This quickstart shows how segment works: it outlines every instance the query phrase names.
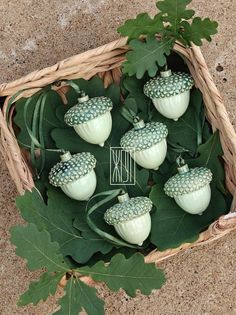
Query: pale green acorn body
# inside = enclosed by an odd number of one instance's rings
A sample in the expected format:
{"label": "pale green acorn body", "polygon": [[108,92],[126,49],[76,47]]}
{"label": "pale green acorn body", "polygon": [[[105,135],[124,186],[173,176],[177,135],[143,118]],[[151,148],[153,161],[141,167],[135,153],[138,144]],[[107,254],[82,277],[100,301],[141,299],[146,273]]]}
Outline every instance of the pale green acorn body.
{"label": "pale green acorn body", "polygon": [[51,170],[49,174],[49,183],[56,187],[60,187],[65,194],[69,197],[73,199],[82,201],[87,200],[92,196],[96,188],[97,183],[97,179],[94,170],[96,164],[96,160],[92,154],[88,152],[79,153],[72,155],[68,152],[61,155],[61,161],[55,165]]}
{"label": "pale green acorn body", "polygon": [[92,170],[86,175],[74,181],[61,186],[62,191],[68,196],[73,199],[81,201],[86,201],[92,196],[95,191],[97,183],[97,179],[94,170]]}
{"label": "pale green acorn body", "polygon": [[116,231],[120,237],[131,244],[135,244],[141,246],[146,239],[149,235],[151,230],[151,219],[150,212],[152,207],[152,203],[150,199],[146,197],[136,197],[130,199],[127,193],[118,196],[119,203],[108,209],[105,214],[104,218],[107,224],[113,225]]}
{"label": "pale green acorn body", "polygon": [[171,70],[167,70],[161,72],[159,77],[150,80],[145,84],[144,89],[144,93],[147,97],[151,98],[153,103],[155,107],[161,114],[167,118],[172,119],[176,121],[184,114],[188,107],[190,99],[190,90],[193,85],[193,79],[189,74],[177,72],[178,73],[172,73]]}
{"label": "pale green acorn body", "polygon": [[110,134],[112,127],[112,118],[110,112],[108,112],[104,114],[85,123],[73,126],[76,132],[81,138],[90,143],[100,145],[102,148],[104,145],[104,143],[108,138]]}
{"label": "pale green acorn body", "polygon": [[188,107],[190,98],[190,91],[186,91],[180,94],[168,97],[160,98],[153,98],[152,101],[155,106],[156,109],[164,116],[170,119],[172,119],[176,121],[184,114]]}
{"label": "pale green acorn body", "polygon": [[119,223],[114,225],[114,227],[119,236],[126,241],[132,244],[136,244],[140,246],[142,245],[144,240],[147,238],[150,233],[151,229],[151,217],[149,213],[146,213],[142,215],[131,220]]}
{"label": "pale green acorn body", "polygon": [[132,158],[136,161],[135,162],[144,168],[157,170],[159,167],[163,162],[166,156],[167,150],[167,144],[166,139],[164,139],[158,143],[150,148],[144,150],[132,152],[130,153]]}
{"label": "pale green acorn body", "polygon": [[211,189],[209,184],[208,184],[198,190],[178,196],[174,197],[175,200],[178,205],[184,210],[189,213],[194,214],[202,214],[207,208],[210,202],[211,198]]}

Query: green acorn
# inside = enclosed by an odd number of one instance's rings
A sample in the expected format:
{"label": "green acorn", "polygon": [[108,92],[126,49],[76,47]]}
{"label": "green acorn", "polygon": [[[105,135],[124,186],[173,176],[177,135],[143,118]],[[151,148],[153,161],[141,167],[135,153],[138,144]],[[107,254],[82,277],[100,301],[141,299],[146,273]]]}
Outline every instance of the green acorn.
{"label": "green acorn", "polygon": [[207,208],[210,202],[211,198],[211,192],[210,183],[212,180],[212,172],[208,168],[204,167],[198,167],[189,169],[188,164],[183,164],[178,167],[178,173],[172,177],[165,183],[164,188],[165,193],[172,198],[174,198],[177,204],[184,210],[189,213],[194,214],[202,214]]}
{"label": "green acorn", "polygon": [[174,73],[170,70],[166,70],[161,72],[159,77],[150,80],[145,84],[144,89],[144,94],[148,97],[152,99],[154,105],[159,112],[164,116],[168,118],[172,119],[176,121],[185,113],[189,104],[190,98],[190,90],[193,86],[194,82],[192,78],[188,73],[184,73],[180,72]]}
{"label": "green acorn", "polygon": [[152,207],[152,203],[150,199],[146,197],[141,197],[129,198],[129,196],[126,192],[117,197],[119,202],[106,211],[104,218],[107,224],[113,225],[116,231],[123,239],[132,244],[137,244],[141,246],[150,233],[151,229],[151,221],[150,212]]}
{"label": "green acorn", "polygon": [[90,98],[83,93],[81,97],[78,100],[78,104],[69,109],[65,115],[64,119],[66,124],[73,127],[79,136],[86,141],[93,144],[98,144],[103,148],[105,142],[109,136],[112,128],[112,118],[110,112],[113,106],[112,101],[108,98],[103,96],[99,97]]}
{"label": "green acorn", "polygon": [[60,187],[64,193],[73,199],[80,200],[88,200],[93,194],[96,188],[97,181],[96,176],[94,169],[96,165],[96,160],[92,154],[88,152],[79,153],[72,155],[69,151],[60,156],[61,162],[54,165],[49,174],[49,181],[53,186]]}
{"label": "green acorn", "polygon": [[[144,121],[136,117],[133,124],[134,128],[128,131],[121,139],[120,144],[126,151],[130,153],[131,157],[135,160],[137,164],[147,169],[153,169],[157,170],[164,160],[166,156],[167,150],[167,144],[166,139],[168,132],[167,127],[163,123],[157,122],[144,123]],[[129,150],[132,148],[134,150]]]}

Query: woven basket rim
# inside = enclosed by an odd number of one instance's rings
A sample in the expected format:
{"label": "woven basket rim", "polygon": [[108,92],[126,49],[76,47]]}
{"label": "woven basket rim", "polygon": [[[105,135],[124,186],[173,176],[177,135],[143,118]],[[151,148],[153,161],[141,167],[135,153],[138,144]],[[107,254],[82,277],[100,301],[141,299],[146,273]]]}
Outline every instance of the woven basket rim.
{"label": "woven basket rim", "polygon": [[33,71],[17,79],[10,82],[2,83],[0,85],[0,97],[5,96],[13,95],[14,94],[13,90],[16,89],[18,91],[23,89],[25,85],[29,84],[29,87],[26,89],[34,88],[38,88],[34,84],[30,85],[30,83],[37,81],[43,77],[53,73],[54,74],[53,81],[49,79],[46,81],[51,83],[44,83],[43,87],[60,79],[54,73],[74,66],[77,62],[81,62],[86,59],[95,57],[101,54],[107,53],[120,48],[122,54],[128,50],[127,42],[128,38],[127,37],[123,37],[119,39],[109,43],[78,54],[76,54],[61,61],[51,66]]}
{"label": "woven basket rim", "polygon": [[[29,73],[21,78],[8,83],[4,83],[0,85],[0,96],[6,96],[4,106],[0,112],[1,148],[5,158],[8,169],[17,187],[18,191],[22,194],[26,189],[30,190],[34,185],[30,169],[27,164],[27,160],[26,153],[21,151],[14,135],[12,124],[8,125],[6,121],[6,108],[9,102],[10,98],[16,91],[21,90],[22,92],[16,99],[32,95],[43,87],[56,81],[78,78],[90,79],[97,74],[103,78],[106,87],[112,81],[119,82],[120,72],[119,68],[124,60],[124,53],[128,51],[127,38],[120,38],[120,39],[94,49],[75,55],[47,68]],[[236,213],[234,213],[236,206],[236,135],[219,92],[214,83],[203,56],[199,47],[193,45],[189,48],[185,48],[182,44],[176,43],[174,49],[181,53],[184,58],[195,81],[195,85],[202,91],[207,110],[207,116],[214,130],[218,129],[220,133],[221,142],[223,149],[226,168],[226,180],[227,186],[233,195],[233,200],[230,213],[221,217],[209,226],[207,230],[201,233],[197,241],[193,243],[186,243],[174,249],[170,249],[160,252],[155,250],[146,256],[146,262],[159,262],[183,250],[211,242],[222,237],[236,228]],[[57,89],[59,89],[63,98],[63,84]]]}

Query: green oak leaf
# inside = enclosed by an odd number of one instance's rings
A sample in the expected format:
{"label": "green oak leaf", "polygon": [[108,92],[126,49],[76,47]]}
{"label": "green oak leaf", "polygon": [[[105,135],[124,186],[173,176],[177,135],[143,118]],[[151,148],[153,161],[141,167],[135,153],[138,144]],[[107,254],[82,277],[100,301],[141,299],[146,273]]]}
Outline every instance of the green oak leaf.
{"label": "green oak leaf", "polygon": [[84,309],[88,315],[101,315],[105,314],[104,311],[104,302],[96,296],[96,289],[88,286],[81,281],[73,277],[71,277],[67,283],[65,290],[65,295],[60,299],[59,303],[61,308],[52,315],[77,315]]}
{"label": "green oak leaf", "polygon": [[157,15],[156,17],[152,18],[146,13],[141,13],[134,19],[130,19],[125,22],[125,24],[118,28],[118,32],[123,36],[128,36],[130,40],[135,38],[139,38],[140,35],[149,35],[158,33],[163,27],[163,24],[161,20]]}
{"label": "green oak leaf", "polygon": [[89,97],[92,97],[105,96],[111,99],[115,107],[119,104],[120,100],[120,88],[118,85],[114,84],[109,85],[106,89],[104,86],[104,83],[102,79],[98,76],[94,76],[93,78],[88,81],[83,79],[75,80],[73,81],[76,82],[79,86],[79,87],[87,93]]}
{"label": "green oak leaf", "polygon": [[203,117],[203,122],[202,120],[203,124],[202,133],[202,138],[203,142],[204,142],[208,141],[210,137],[211,137],[213,132],[212,131],[212,127],[208,121],[206,119],[205,114],[205,110],[204,108],[202,112],[204,116]]}
{"label": "green oak leaf", "polygon": [[17,306],[23,306],[27,305],[31,303],[34,305],[38,304],[41,300],[44,301],[51,295],[55,295],[58,285],[59,281],[60,281],[64,274],[65,273],[59,273],[53,274],[45,272],[44,272],[38,281],[31,282],[28,289],[25,293],[21,295],[19,300],[17,304],[19,305]]}
{"label": "green oak leaf", "polygon": [[126,259],[122,254],[118,254],[112,257],[110,263],[106,266],[103,261],[97,262],[94,266],[90,267],[83,267],[79,268],[79,272],[84,275],[91,276],[93,280],[97,281],[101,281],[105,282],[108,287],[113,291],[117,291],[121,288],[124,289],[127,294],[132,297],[135,297],[137,290],[140,290],[142,294],[149,295],[152,291],[152,290],[161,288],[165,281],[164,273],[161,270],[157,269],[154,263],[150,264],[145,264],[143,254],[137,253]]}
{"label": "green oak leaf", "polygon": [[119,253],[123,255],[127,258],[129,258],[137,252],[137,249],[125,247],[122,247],[118,248],[113,248],[112,251],[105,255],[101,255],[100,253],[95,254],[92,258],[87,265],[88,266],[92,266],[97,263],[97,262],[101,260],[105,262],[103,263],[109,263],[113,256],[118,254]]}
{"label": "green oak leaf", "polygon": [[35,224],[30,223],[26,226],[14,226],[11,230],[11,243],[16,246],[16,254],[21,257],[27,260],[27,266],[30,271],[33,271],[42,268],[47,268],[47,272],[52,272],[56,271],[61,272],[65,272],[69,269],[66,266],[63,261],[63,256],[59,252],[59,244],[56,242],[52,242],[49,232],[45,230],[39,231]]}
{"label": "green oak leaf", "polygon": [[40,230],[46,229],[50,233],[52,240],[57,241],[60,247],[60,250],[64,256],[69,255],[75,260],[80,263],[85,263],[91,258],[93,254],[100,251],[104,254],[108,253],[112,249],[112,245],[101,238],[97,235],[86,240],[81,234],[80,231],[73,227],[73,222],[75,218],[81,217],[83,221],[86,205],[86,203],[76,201],[69,198],[58,189],[51,187],[48,191],[48,200],[46,205],[37,190],[32,190],[32,192],[26,192],[24,195],[17,198],[17,205],[21,212],[22,217],[27,221],[36,224]]}
{"label": "green oak leaf", "polygon": [[133,123],[134,117],[138,116],[137,115],[138,110],[136,100],[133,98],[127,97],[123,105],[122,107],[121,105],[121,113],[124,118],[131,123]]}
{"label": "green oak leaf", "polygon": [[82,231],[81,232],[75,228],[74,229],[73,223],[75,219],[82,221],[85,226],[87,223],[85,219],[86,215],[86,203],[73,200],[69,198],[56,189],[51,188],[48,192],[48,205],[47,210],[49,221],[57,224],[57,230],[53,229],[51,233],[56,240],[61,236],[60,240],[61,250],[64,255],[70,255],[73,259],[79,263],[86,263],[95,253],[100,252],[103,254],[106,254],[111,251],[113,245],[106,241],[96,234],[92,232],[87,224],[87,228],[86,233]]}
{"label": "green oak leaf", "polygon": [[196,46],[201,46],[202,44],[202,39],[205,39],[210,42],[212,40],[211,36],[216,34],[217,32],[218,23],[216,21],[212,21],[208,18],[202,19],[199,17],[195,17],[191,23],[191,24],[186,21],[182,21],[181,25],[184,29],[182,33],[182,37],[190,44],[192,41]]}
{"label": "green oak leaf", "polygon": [[221,145],[219,134],[219,132],[216,132],[208,139],[209,140],[198,147],[198,156],[196,159],[192,159],[186,160],[186,161],[190,167],[198,167],[203,166],[208,168],[212,171],[213,175],[213,179],[212,182],[216,187],[220,189],[223,186],[225,177],[224,169],[223,164],[220,158],[223,154],[223,151]]}
{"label": "green oak leaf", "polygon": [[150,190],[150,187],[148,186],[149,172],[147,169],[142,168],[138,169],[136,166],[135,177],[135,185],[132,185],[126,186],[126,188],[130,196],[134,196],[147,195]]}
{"label": "green oak leaf", "polygon": [[158,1],[157,4],[157,8],[161,11],[158,16],[161,16],[164,21],[170,23],[171,27],[176,34],[178,31],[180,22],[184,19],[185,20],[189,20],[195,14],[195,10],[190,10],[186,8],[189,3],[193,0],[165,0],[163,1]]}
{"label": "green oak leaf", "polygon": [[76,241],[77,240],[72,240],[67,248],[68,248],[67,253],[77,262],[81,264],[83,264],[87,263],[92,256],[96,253],[101,252],[99,253],[105,254],[109,253],[113,246],[113,245],[106,241],[101,238],[101,237],[94,233],[93,236],[88,239],[82,238],[80,242]]}
{"label": "green oak leaf", "polygon": [[123,62],[123,69],[124,73],[126,73],[130,76],[135,74],[138,79],[142,78],[147,70],[150,77],[152,77],[156,75],[159,66],[163,67],[166,63],[166,57],[169,55],[174,44],[174,40],[171,38],[160,41],[156,40],[155,36],[148,36],[145,42],[143,42],[135,39],[130,42],[130,46],[132,50],[126,54],[127,61]]}
{"label": "green oak leaf", "polygon": [[73,128],[69,128],[65,127],[66,128],[57,128],[53,130],[51,134],[53,139],[55,140],[57,148],[62,147],[66,150],[68,150],[71,152],[91,152],[95,157],[98,162],[98,163],[105,164],[109,163],[109,160],[107,154],[104,154],[105,150],[109,149],[109,148],[105,142],[105,144],[104,148],[99,147],[92,144],[88,143],[80,138],[76,133]]}
{"label": "green oak leaf", "polygon": [[151,105],[152,107],[151,101],[143,92],[143,87],[149,78],[145,77],[139,81],[135,76],[129,77],[128,76],[124,78],[123,83],[124,88],[129,92],[128,96],[125,101],[125,105],[129,106],[130,99],[135,101],[138,108],[137,109],[137,114],[140,110],[142,113],[143,118],[148,119],[148,111],[150,108]]}
{"label": "green oak leaf", "polygon": [[228,208],[225,198],[217,188],[213,185],[211,185],[212,194],[211,201],[208,207],[201,216],[189,214],[181,209],[175,202],[173,198],[168,197],[164,192],[163,189],[165,181],[162,176],[158,176],[155,187],[153,186],[150,197],[157,210],[152,215],[152,227],[150,239],[151,243],[155,245],[161,251],[171,248],[175,248],[186,242],[194,242],[198,237],[200,232],[205,229],[217,218],[227,212]]}

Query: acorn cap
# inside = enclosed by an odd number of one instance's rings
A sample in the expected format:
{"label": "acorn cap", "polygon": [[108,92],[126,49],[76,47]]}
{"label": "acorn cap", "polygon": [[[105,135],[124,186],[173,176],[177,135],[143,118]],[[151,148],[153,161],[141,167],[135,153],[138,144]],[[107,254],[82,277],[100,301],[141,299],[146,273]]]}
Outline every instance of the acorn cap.
{"label": "acorn cap", "polygon": [[147,197],[135,197],[122,202],[120,202],[116,204],[110,208],[105,212],[104,218],[107,224],[112,225],[131,220],[135,218],[151,211],[152,205],[152,201]]}
{"label": "acorn cap", "polygon": [[164,190],[167,195],[173,198],[181,195],[195,191],[200,189],[211,182],[212,180],[212,173],[208,168],[202,167],[191,168],[190,170],[186,164],[181,167],[178,168],[179,173],[170,178],[165,184],[164,186]]}
{"label": "acorn cap", "polygon": [[190,74],[186,73],[179,72],[175,73],[171,73],[171,70],[169,70],[161,72],[161,76],[158,77],[150,80],[144,85],[144,94],[148,97],[152,99],[157,98],[163,98],[172,96],[183,93],[184,92],[191,89],[194,84],[194,82]]}
{"label": "acorn cap", "polygon": [[167,128],[163,123],[157,122],[151,122],[146,124],[141,128],[137,128],[135,127],[126,133],[124,135],[121,139],[120,143],[121,147],[126,148],[135,148],[136,151],[139,151],[147,149],[155,145],[160,142],[167,137],[168,133],[168,129]]}
{"label": "acorn cap", "polygon": [[72,155],[68,152],[61,156],[62,161],[53,166],[49,174],[49,182],[54,186],[61,186],[78,179],[86,175],[95,168],[96,164],[96,160],[92,154],[88,152],[79,153]]}
{"label": "acorn cap", "polygon": [[87,122],[90,120],[97,118],[99,116],[104,114],[112,109],[113,105],[111,99],[108,98],[103,96],[102,97],[98,97],[90,98],[86,95],[78,99],[78,104],[69,109],[66,113],[64,117],[65,123],[70,126],[72,126],[82,124]]}

